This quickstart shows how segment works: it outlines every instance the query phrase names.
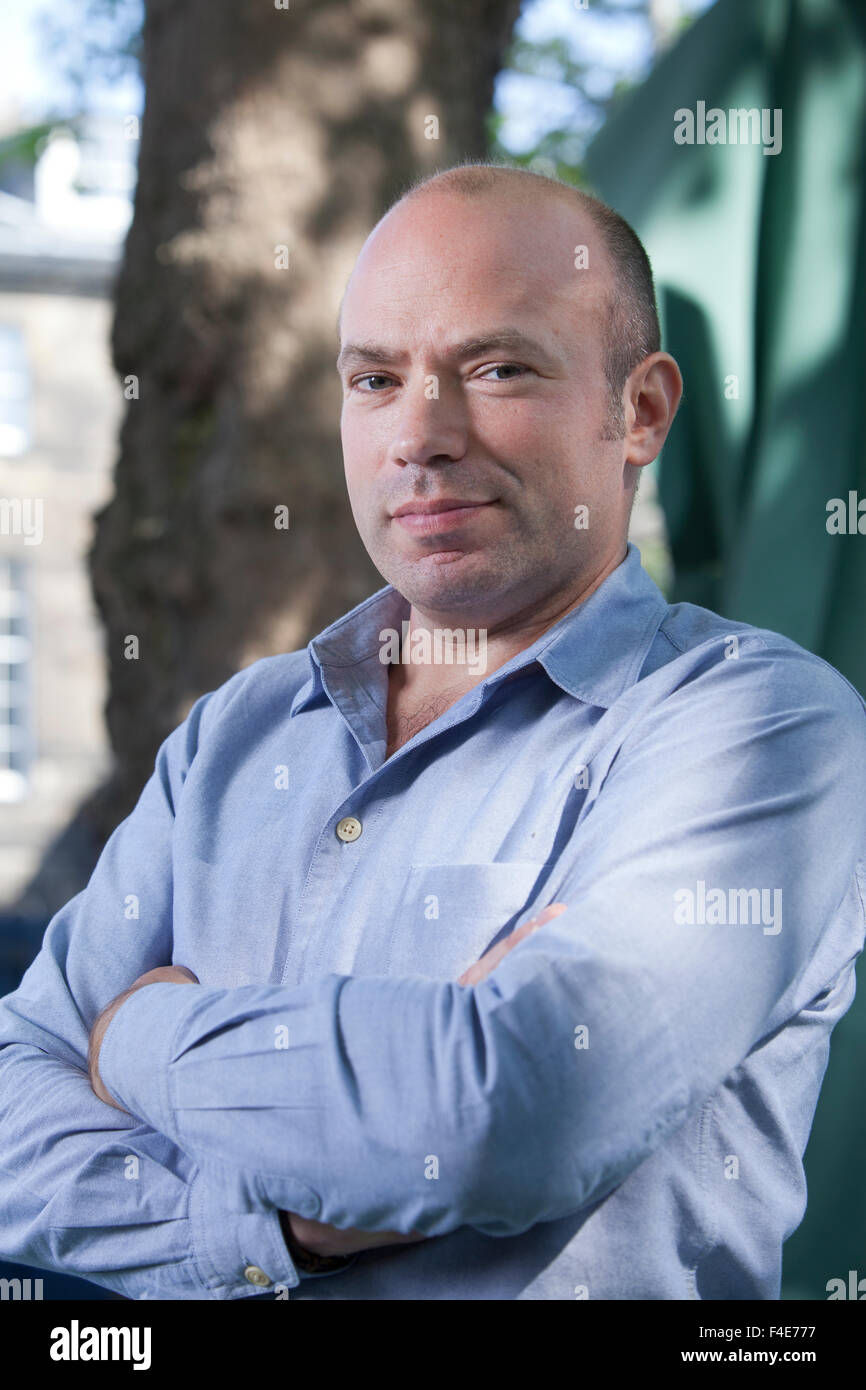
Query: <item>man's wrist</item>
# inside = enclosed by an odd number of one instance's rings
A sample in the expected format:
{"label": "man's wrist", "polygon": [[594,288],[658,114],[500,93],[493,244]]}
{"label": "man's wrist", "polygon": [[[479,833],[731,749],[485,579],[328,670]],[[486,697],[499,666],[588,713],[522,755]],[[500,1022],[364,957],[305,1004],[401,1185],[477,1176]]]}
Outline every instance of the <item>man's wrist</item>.
{"label": "man's wrist", "polygon": [[136,986],[131,986],[121,994],[115,997],[98,1016],[91,1031],[88,1049],[88,1068],[91,1085],[96,1095],[106,1103],[120,1109],[124,1108],[110,1095],[102,1080],[99,1070],[99,1061],[102,1042],[109,1025],[122,1006],[136,991]]}

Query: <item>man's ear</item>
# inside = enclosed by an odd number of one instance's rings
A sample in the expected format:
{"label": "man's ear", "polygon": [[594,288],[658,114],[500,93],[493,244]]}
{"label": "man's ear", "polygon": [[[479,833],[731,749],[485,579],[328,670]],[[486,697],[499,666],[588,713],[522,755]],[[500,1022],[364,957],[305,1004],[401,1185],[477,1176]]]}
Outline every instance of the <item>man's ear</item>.
{"label": "man's ear", "polygon": [[624,461],[639,467],[652,462],[660,452],[673,421],[682,396],[683,384],[681,373],[675,359],[667,352],[660,351],[649,355],[631,373],[624,389],[624,407],[626,424]]}

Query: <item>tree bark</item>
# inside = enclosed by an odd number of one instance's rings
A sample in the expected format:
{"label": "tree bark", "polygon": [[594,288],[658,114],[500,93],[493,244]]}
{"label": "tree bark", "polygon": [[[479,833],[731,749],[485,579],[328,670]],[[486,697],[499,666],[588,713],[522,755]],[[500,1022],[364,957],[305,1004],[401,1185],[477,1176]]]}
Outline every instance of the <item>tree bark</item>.
{"label": "tree bark", "polygon": [[[335,366],[337,309],[355,257],[377,218],[414,177],[487,153],[485,117],[521,0],[291,0],[289,8],[224,0],[146,0],[143,45],[145,91],[134,216],[118,281],[112,348],[116,369],[130,396],[122,429],[113,500],[99,513],[89,561],[95,598],[106,630],[109,688],[106,715],[116,769],[109,783],[88,799],[25,895],[25,908],[51,914],[86,882],[106,837],[135,804],[162,739],[184,718],[194,700],[258,657],[293,649],[383,584],[357,537],[345,490],[339,435],[341,392]],[[288,507],[289,529],[275,526],[276,507]],[[438,117],[438,139],[427,138],[430,116]],[[287,248],[288,268],[279,268],[282,247]]]}

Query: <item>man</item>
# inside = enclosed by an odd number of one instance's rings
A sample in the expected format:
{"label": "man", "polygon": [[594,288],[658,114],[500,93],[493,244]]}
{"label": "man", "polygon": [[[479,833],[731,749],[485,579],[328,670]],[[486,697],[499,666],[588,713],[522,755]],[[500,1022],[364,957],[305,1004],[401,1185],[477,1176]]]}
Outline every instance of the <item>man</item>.
{"label": "man", "polygon": [[132,1297],[229,1299],[285,1292],[307,1299],[778,1299],[782,1246],[806,1207],[802,1160],[836,1022],[850,1005],[864,932],[866,705],[838,672],[779,635],[662,598],[626,537],[638,471],[658,455],[680,401],[681,373],[660,345],[649,263],[633,232],[604,206],[539,175],[469,164],[414,186],[373,230],[348,284],[341,315],[342,440],[352,514],[386,586],[299,651],[258,661],[200,700],[162,746],[136,809],[111,837],[87,888],[52,919],[39,957],[0,1009],[0,1238],[6,1258],[79,1274]]}

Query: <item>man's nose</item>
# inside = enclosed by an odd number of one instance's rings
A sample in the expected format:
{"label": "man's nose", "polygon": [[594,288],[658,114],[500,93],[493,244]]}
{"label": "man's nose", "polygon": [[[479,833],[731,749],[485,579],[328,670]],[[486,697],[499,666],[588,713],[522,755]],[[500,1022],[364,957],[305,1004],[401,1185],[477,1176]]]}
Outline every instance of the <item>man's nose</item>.
{"label": "man's nose", "polygon": [[396,419],[390,457],[397,465],[416,464],[434,464],[459,460],[466,453],[466,423],[463,408],[450,392],[445,391],[441,382],[437,377],[429,375],[405,387],[402,394],[399,413]]}

